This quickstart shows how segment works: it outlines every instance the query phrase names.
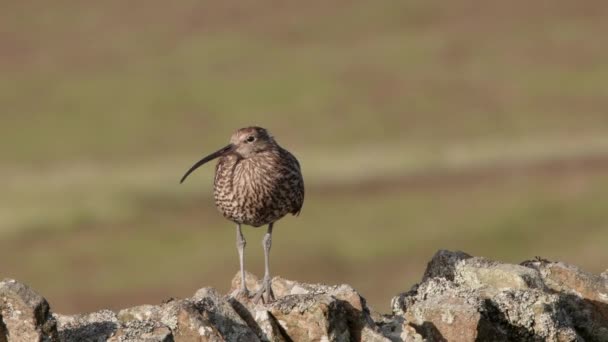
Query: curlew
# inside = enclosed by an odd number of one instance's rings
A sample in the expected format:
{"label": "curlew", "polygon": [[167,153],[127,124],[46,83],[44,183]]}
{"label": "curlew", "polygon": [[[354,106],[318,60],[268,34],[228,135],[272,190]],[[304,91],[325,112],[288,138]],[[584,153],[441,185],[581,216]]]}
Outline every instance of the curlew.
{"label": "curlew", "polygon": [[241,229],[241,224],[256,227],[269,225],[263,239],[263,244],[265,259],[265,272],[261,287],[252,297],[255,304],[261,299],[267,303],[274,300],[270,277],[269,256],[274,223],[289,213],[296,215],[300,213],[304,198],[304,185],[299,163],[293,155],[278,144],[265,128],[258,127],[246,127],[238,130],[233,134],[228,145],[198,161],[185,173],[180,182],[181,183],[195,170],[202,165],[219,157],[215,172],[214,183],[214,197],[216,206],[223,216],[236,224],[236,241],[240,264],[241,285],[238,295],[249,298],[249,293],[245,283],[244,252],[246,242]]}

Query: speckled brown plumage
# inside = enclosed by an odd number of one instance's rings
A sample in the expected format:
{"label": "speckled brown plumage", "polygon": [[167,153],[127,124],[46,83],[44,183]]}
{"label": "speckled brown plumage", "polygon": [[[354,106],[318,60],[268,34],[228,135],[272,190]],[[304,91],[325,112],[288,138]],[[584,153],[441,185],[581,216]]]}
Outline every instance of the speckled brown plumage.
{"label": "speckled brown plumage", "polygon": [[206,157],[194,165],[182,178],[182,183],[193,170],[213,159],[219,158],[216,168],[214,183],[214,196],[216,206],[223,216],[237,224],[237,243],[241,264],[242,285],[241,294],[248,294],[244,281],[243,252],[246,243],[241,231],[241,224],[257,227],[264,225],[269,225],[263,243],[266,260],[266,269],[263,286],[254,298],[256,302],[265,293],[267,302],[273,298],[270,282],[268,256],[271,243],[271,236],[274,222],[289,214],[298,215],[301,211],[304,199],[304,185],[299,162],[291,153],[281,147],[265,129],[260,127],[248,127],[237,130],[232,136],[230,144]]}
{"label": "speckled brown plumage", "polygon": [[217,208],[228,219],[235,222],[257,227],[274,222],[289,213],[297,215],[302,207],[304,195],[304,187],[299,165],[295,157],[277,145],[271,149],[261,152],[250,158],[242,159],[235,155],[223,156],[218,163],[216,169],[214,187],[214,195]]}

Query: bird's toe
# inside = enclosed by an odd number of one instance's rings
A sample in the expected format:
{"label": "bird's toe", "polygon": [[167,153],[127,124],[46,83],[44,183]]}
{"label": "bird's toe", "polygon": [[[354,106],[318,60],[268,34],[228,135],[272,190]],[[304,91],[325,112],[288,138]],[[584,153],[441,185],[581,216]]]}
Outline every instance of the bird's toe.
{"label": "bird's toe", "polygon": [[276,300],[275,299],[275,298],[270,282],[264,281],[260,287],[252,297],[252,300],[254,304],[258,304],[261,299],[263,303],[268,304]]}

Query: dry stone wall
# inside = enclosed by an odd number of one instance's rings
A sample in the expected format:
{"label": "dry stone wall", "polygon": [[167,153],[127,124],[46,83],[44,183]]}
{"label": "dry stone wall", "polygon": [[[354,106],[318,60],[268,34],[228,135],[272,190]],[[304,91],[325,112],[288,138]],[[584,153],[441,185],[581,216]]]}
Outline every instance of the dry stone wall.
{"label": "dry stone wall", "polygon": [[[246,298],[236,298],[240,277],[234,277],[231,294],[223,295],[212,288],[201,288],[191,298],[178,299],[156,305],[144,305],[116,311],[105,310],[77,315],[64,315],[52,312],[46,300],[26,285],[10,279],[0,282],[0,342],[27,341],[312,341],[608,341],[608,272],[598,275],[587,273],[572,265],[540,259],[526,261],[518,265],[502,263],[462,253],[441,250],[429,262],[420,284],[392,298],[392,314],[382,315],[370,309],[361,294],[348,285],[307,284],[275,277],[272,284],[277,300],[269,304],[254,304]],[[247,273],[248,288],[257,288],[260,280]]]}

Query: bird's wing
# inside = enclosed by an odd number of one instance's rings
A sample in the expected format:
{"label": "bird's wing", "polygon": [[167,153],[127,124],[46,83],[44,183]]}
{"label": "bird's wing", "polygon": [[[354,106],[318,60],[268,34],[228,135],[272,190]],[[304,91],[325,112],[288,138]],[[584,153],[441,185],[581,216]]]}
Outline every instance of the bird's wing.
{"label": "bird's wing", "polygon": [[301,167],[299,162],[295,156],[288,151],[284,150],[286,157],[291,162],[287,165],[293,165],[291,172],[292,175],[290,181],[293,182],[292,188],[294,192],[292,197],[292,204],[293,208],[292,214],[296,216],[300,214],[304,201],[304,196],[305,192],[304,187],[304,183],[301,171]]}

